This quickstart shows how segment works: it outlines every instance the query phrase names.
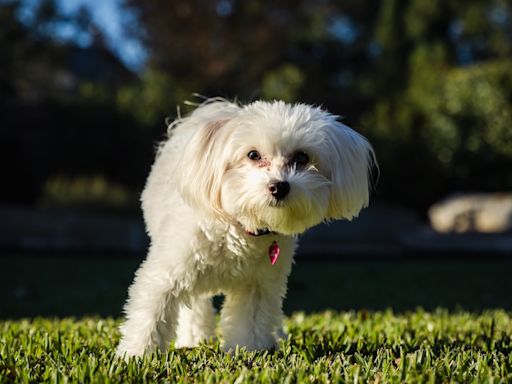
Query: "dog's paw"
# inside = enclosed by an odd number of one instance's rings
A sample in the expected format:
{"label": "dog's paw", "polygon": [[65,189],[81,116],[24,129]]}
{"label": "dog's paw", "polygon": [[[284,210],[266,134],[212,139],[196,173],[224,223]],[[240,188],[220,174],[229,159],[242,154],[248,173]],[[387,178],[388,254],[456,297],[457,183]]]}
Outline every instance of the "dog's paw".
{"label": "dog's paw", "polygon": [[277,342],[282,341],[280,340],[286,341],[288,338],[288,334],[285,332],[283,328],[278,328],[276,331],[276,336]]}
{"label": "dog's paw", "polygon": [[126,338],[122,338],[116,350],[115,354],[117,359],[122,359],[126,361],[133,357],[142,357],[146,355],[150,355],[156,352],[157,347],[154,343],[148,342],[137,342]]}
{"label": "dog's paw", "polygon": [[178,349],[185,348],[195,348],[199,346],[204,343],[217,340],[217,338],[213,336],[211,337],[184,337],[181,335],[179,335],[174,343],[174,348]]}
{"label": "dog's paw", "polygon": [[244,350],[249,352],[269,350],[273,350],[277,348],[278,343],[275,337],[271,336],[267,337],[261,338],[252,341],[254,342],[234,342],[226,341],[222,344],[221,348],[224,352],[231,353],[235,351],[237,347]]}
{"label": "dog's paw", "polygon": [[123,360],[127,362],[132,358],[140,358],[144,356],[145,352],[144,350],[136,350],[138,351],[132,350],[127,350],[123,348],[118,347],[116,350],[115,355],[116,360]]}

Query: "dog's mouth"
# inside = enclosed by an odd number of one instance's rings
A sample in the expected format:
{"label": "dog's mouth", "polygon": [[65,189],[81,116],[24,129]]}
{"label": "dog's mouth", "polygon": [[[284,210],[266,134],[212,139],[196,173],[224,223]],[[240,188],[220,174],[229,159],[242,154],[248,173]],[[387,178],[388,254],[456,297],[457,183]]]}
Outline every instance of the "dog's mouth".
{"label": "dog's mouth", "polygon": [[244,229],[244,231],[247,235],[255,237],[277,234],[278,233],[274,231],[268,227],[263,227],[254,229],[250,228],[249,228],[240,222],[238,222],[240,226]]}

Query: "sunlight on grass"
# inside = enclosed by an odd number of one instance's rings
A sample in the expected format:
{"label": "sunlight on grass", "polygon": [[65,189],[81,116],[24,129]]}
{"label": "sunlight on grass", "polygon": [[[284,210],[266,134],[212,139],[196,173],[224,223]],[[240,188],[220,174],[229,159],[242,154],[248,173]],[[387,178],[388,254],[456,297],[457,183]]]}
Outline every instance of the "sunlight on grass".
{"label": "sunlight on grass", "polygon": [[418,310],[397,315],[390,311],[368,312],[326,312],[310,315],[296,313],[286,321],[287,340],[281,342],[277,351],[248,353],[242,349],[228,355],[220,351],[218,342],[211,342],[194,349],[175,350],[146,357],[142,360],[117,361],[113,355],[119,338],[118,320],[95,318],[53,320],[40,318],[34,320],[0,321],[0,382],[46,382],[50,381],[91,382],[131,382],[135,381],[194,382],[235,382],[239,383],[268,382],[423,382],[483,382],[512,380],[512,326],[511,315],[504,311],[490,311],[479,314],[461,311],[452,313],[439,309],[433,312]]}

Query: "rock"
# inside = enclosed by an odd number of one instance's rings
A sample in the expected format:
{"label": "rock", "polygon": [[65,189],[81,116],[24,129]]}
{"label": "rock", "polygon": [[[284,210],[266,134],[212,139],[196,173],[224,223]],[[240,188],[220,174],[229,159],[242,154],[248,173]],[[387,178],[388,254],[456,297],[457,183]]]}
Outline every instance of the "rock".
{"label": "rock", "polygon": [[433,205],[429,210],[429,216],[432,227],[437,231],[443,233],[465,233],[469,232],[488,233],[500,233],[512,231],[512,193],[477,193],[473,194],[457,194],[449,196],[445,199]]}

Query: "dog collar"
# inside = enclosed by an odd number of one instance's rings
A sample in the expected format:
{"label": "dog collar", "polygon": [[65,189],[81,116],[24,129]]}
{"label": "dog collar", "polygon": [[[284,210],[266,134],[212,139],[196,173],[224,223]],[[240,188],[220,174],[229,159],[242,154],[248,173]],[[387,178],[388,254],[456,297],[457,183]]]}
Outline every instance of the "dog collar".
{"label": "dog collar", "polygon": [[267,228],[263,228],[265,229],[258,229],[254,232],[252,232],[246,229],[245,231],[248,235],[257,237],[258,236],[262,236],[274,233]]}
{"label": "dog collar", "polygon": [[[273,265],[276,263],[280,253],[280,248],[278,243],[274,240],[268,249],[268,255],[271,265]],[[254,232],[252,232],[246,229],[245,231],[248,235],[256,237],[272,234],[276,234],[267,228],[263,228],[265,229],[258,229]]]}

